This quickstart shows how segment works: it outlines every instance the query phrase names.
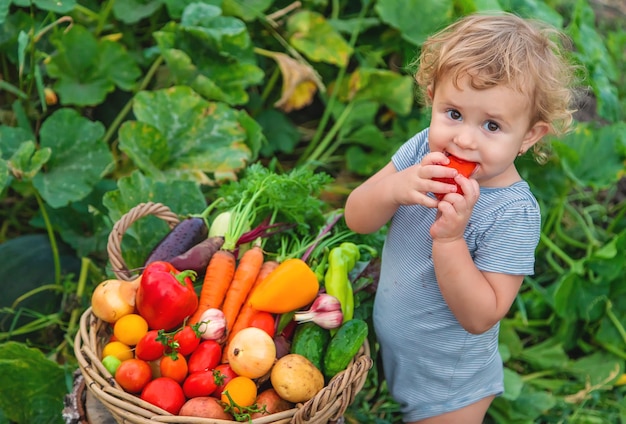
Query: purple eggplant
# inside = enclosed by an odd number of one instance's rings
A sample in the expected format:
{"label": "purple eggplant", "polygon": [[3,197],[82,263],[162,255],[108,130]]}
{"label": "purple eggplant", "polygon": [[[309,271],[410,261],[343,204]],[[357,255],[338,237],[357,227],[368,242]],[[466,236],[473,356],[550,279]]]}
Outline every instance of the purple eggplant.
{"label": "purple eggplant", "polygon": [[179,222],[154,248],[146,260],[144,266],[146,266],[152,262],[157,261],[168,261],[184,253],[202,241],[207,239],[208,232],[208,228],[205,221],[202,217],[189,217]]}

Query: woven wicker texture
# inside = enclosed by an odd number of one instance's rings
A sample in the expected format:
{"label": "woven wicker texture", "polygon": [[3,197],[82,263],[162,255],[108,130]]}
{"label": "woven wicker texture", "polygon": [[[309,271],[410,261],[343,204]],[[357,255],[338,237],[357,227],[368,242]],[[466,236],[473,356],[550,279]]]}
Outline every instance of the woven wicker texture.
{"label": "woven wicker texture", "polygon": [[[102,364],[100,359],[103,346],[109,339],[111,334],[110,325],[96,317],[89,307],[81,317],[79,329],[75,339],[74,351],[87,388],[111,413],[119,424],[166,423],[210,424],[233,424],[235,421],[175,416],[124,391]],[[341,418],[365,382],[369,370],[373,364],[370,354],[369,345],[366,341],[347,368],[335,376],[314,398],[287,411],[252,420],[251,424],[323,424],[335,422]],[[148,202],[137,205],[122,217],[114,226],[108,240],[108,255],[116,277],[122,280],[129,281],[137,277],[130,272],[122,256],[121,243],[124,233],[136,220],[149,215],[153,215],[167,222],[172,229],[180,220],[167,206],[157,203]]]}

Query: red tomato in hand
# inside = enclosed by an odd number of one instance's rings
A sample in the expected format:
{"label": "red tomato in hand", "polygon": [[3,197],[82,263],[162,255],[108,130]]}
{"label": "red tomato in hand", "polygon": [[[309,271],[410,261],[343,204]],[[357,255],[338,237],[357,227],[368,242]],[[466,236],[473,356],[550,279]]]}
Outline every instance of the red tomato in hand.
{"label": "red tomato in hand", "polygon": [[186,325],[179,331],[174,335],[174,342],[178,347],[176,348],[177,352],[185,356],[190,355],[198,346],[202,340],[196,333],[192,327],[188,325]]}
{"label": "red tomato in hand", "polygon": [[145,387],[141,393],[141,399],[166,411],[176,416],[186,401],[186,399],[182,388],[179,383],[168,377],[159,377],[149,382]]}
{"label": "red tomato in hand", "polygon": [[[460,174],[468,178],[472,174],[475,169],[477,165],[475,162],[466,161],[451,155],[448,156],[450,163],[444,166],[453,168],[457,170]],[[459,185],[451,178],[433,178],[433,180],[455,185],[457,186],[457,193],[463,195],[463,192]],[[446,194],[439,193],[435,193],[435,195],[440,201],[444,196]]]}
{"label": "red tomato in hand", "polygon": [[212,369],[199,371],[189,374],[182,385],[184,394],[187,398],[202,397],[208,396],[214,392],[217,386]]}
{"label": "red tomato in hand", "polygon": [[259,328],[263,330],[271,336],[269,337],[274,337],[275,331],[275,320],[274,315],[268,312],[263,311],[259,311],[254,314],[249,323],[249,326]]}
{"label": "red tomato in hand", "polygon": [[156,339],[159,337],[158,330],[150,330],[142,337],[138,343],[135,348],[135,356],[140,359],[147,361],[151,361],[159,359],[164,354],[165,350],[165,345]]}
{"label": "red tomato in hand", "polygon": [[115,373],[115,379],[124,390],[130,393],[138,393],[152,380],[152,371],[148,363],[140,359],[132,358],[123,361],[118,367]]}
{"label": "red tomato in hand", "polygon": [[167,355],[162,358],[159,364],[160,375],[164,377],[169,377],[173,379],[177,382],[182,384],[182,383],[188,374],[188,368],[187,361],[184,356],[178,353],[174,356]]}
{"label": "red tomato in hand", "polygon": [[222,393],[227,383],[234,378],[238,376],[238,374],[234,372],[229,364],[221,364],[216,366],[213,372],[215,383],[217,384],[217,388],[212,392],[211,396],[221,399]]}
{"label": "red tomato in hand", "polygon": [[188,361],[188,368],[190,374],[195,372],[207,370],[212,370],[221,362],[222,354],[222,350],[221,345],[214,340],[206,340],[201,342],[198,346],[192,353]]}

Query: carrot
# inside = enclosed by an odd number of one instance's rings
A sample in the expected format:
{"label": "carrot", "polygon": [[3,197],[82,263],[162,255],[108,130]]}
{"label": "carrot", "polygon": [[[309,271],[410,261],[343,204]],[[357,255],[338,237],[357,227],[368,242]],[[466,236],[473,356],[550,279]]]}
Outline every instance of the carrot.
{"label": "carrot", "polygon": [[261,246],[254,246],[246,251],[240,259],[235,271],[234,276],[226,294],[222,307],[226,322],[226,327],[227,333],[231,332],[238,314],[255,281],[264,261],[264,254]]}
{"label": "carrot", "polygon": [[227,340],[224,346],[222,360],[223,364],[228,362],[227,355],[228,351],[228,347],[235,334],[241,330],[248,327],[251,319],[257,311],[249,303],[250,294],[257,285],[278,266],[279,262],[274,260],[267,260],[262,264],[256,279],[241,307],[231,331],[228,333]]}
{"label": "carrot", "polygon": [[199,305],[195,313],[188,320],[189,325],[197,324],[205,311],[211,308],[221,308],[223,302],[226,294],[233,279],[236,266],[236,260],[233,252],[229,250],[222,250],[217,251],[212,257],[207,267],[199,297]]}

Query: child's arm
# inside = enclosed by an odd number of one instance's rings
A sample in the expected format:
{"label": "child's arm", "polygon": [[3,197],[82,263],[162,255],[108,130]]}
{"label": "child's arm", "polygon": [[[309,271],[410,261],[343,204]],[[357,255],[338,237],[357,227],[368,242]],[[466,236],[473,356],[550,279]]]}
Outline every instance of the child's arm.
{"label": "child's arm", "polygon": [[389,221],[400,205],[420,204],[429,208],[437,207],[438,201],[426,194],[431,191],[444,192],[452,192],[456,190],[455,185],[434,181],[432,177],[445,178],[453,178],[458,172],[454,169],[441,166],[430,166],[436,164],[447,163],[448,159],[442,153],[438,152],[426,155],[420,164],[414,165],[399,172],[391,162],[351,192],[347,200],[344,211],[346,223],[351,230],[360,233],[368,233],[375,232]]}
{"label": "child's arm", "polygon": [[452,312],[466,331],[475,334],[483,333],[492,327],[507,314],[514,300],[523,281],[523,275],[510,275],[498,273],[483,272],[477,269],[470,255],[465,240],[463,238],[453,241],[433,241],[433,258],[437,280],[442,294]]}
{"label": "child's arm", "polygon": [[476,181],[458,175],[455,180],[462,188],[464,195],[452,194],[447,196],[438,205],[438,217],[430,230],[433,241],[432,254],[436,276],[441,292],[449,307],[461,325],[470,333],[479,334],[488,330],[507,314],[523,281],[523,276],[479,271],[474,263],[463,236],[468,221],[479,195],[479,187]]}

